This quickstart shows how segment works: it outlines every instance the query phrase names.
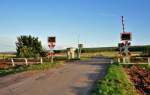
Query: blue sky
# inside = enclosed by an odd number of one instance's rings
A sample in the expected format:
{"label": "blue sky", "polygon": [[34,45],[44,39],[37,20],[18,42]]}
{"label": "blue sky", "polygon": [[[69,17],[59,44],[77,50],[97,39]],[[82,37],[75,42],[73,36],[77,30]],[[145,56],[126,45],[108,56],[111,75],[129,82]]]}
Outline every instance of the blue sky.
{"label": "blue sky", "polygon": [[117,44],[120,40],[120,32],[122,32],[121,19],[121,15],[125,16],[126,32],[132,32],[133,36],[132,45],[143,45],[150,44],[150,21],[149,16],[150,18],[150,11],[149,13],[150,8],[149,3],[150,5],[150,0],[0,0],[0,51],[11,51],[15,50],[16,37],[22,35],[30,35],[38,37],[40,41],[41,40],[44,47],[47,48],[47,37],[51,35],[56,35],[57,39],[56,49],[64,48],[74,46],[72,47],[77,47],[78,40],[79,38],[80,43],[83,43],[85,47],[94,47],[113,46],[117,46]]}

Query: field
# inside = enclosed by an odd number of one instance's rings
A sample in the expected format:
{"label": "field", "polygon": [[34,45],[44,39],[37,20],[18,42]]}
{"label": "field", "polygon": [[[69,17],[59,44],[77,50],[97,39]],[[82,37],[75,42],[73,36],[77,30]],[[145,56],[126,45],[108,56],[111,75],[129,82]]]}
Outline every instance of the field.
{"label": "field", "polygon": [[16,56],[15,54],[0,54],[0,59],[3,59],[12,58]]}
{"label": "field", "polygon": [[139,65],[134,65],[132,66],[128,66],[130,67],[125,66],[125,70],[129,76],[131,80],[134,84],[137,90],[140,94],[141,95],[149,95],[150,91],[150,66],[146,65],[141,66]]}
{"label": "field", "polygon": [[[89,53],[83,53],[82,52],[81,57],[85,58],[83,57],[87,57],[100,56],[104,56],[108,57],[115,58],[118,56],[118,52],[116,51],[104,51],[102,52]],[[132,54],[132,56],[139,56],[143,53],[141,52],[131,52]]]}

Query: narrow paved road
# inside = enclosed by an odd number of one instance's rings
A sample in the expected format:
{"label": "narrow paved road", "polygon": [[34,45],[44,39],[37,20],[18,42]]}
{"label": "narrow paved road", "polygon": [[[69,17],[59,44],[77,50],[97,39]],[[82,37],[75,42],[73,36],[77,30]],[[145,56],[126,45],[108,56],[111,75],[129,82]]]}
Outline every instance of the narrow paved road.
{"label": "narrow paved road", "polygon": [[72,63],[68,63],[64,65],[64,66],[60,68],[54,69],[49,70],[33,74],[28,72],[8,76],[0,78],[0,95],[90,95],[90,92],[93,85],[96,80],[103,77],[105,74],[106,67],[107,67],[110,62],[110,59],[105,58],[101,57],[96,57],[98,58],[94,58],[88,61],[83,61]]}

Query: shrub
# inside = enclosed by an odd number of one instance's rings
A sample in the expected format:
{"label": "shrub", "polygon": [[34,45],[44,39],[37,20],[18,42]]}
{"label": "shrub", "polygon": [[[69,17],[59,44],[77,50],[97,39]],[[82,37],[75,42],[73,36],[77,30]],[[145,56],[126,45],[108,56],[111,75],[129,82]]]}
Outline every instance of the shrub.
{"label": "shrub", "polygon": [[43,51],[42,48],[41,42],[39,41],[37,37],[33,37],[30,35],[28,36],[24,35],[17,38],[16,46],[17,48],[16,47],[17,51],[16,56],[19,57],[27,57],[25,58],[32,57],[39,57],[42,51]]}

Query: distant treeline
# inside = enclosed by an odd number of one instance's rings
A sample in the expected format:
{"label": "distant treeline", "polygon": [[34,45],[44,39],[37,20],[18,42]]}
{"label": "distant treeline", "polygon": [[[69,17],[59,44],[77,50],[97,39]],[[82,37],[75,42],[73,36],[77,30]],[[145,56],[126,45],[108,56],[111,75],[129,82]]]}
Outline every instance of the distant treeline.
{"label": "distant treeline", "polygon": [[[82,49],[82,53],[89,53],[98,52],[111,51],[118,51],[119,50],[118,47],[99,47],[95,48],[84,48]],[[130,51],[135,52],[150,52],[150,45],[144,45],[142,46],[131,46],[129,49]],[[55,53],[65,53],[66,51],[66,49],[61,49],[63,50],[54,50]],[[0,52],[0,54],[14,54],[17,52]],[[47,50],[44,52],[49,52]]]}
{"label": "distant treeline", "polygon": [[[118,51],[119,50],[118,47],[100,47],[96,48],[84,48],[82,49],[82,53],[87,53],[98,52],[111,51]],[[150,48],[150,45],[146,45],[142,46],[131,46],[129,49],[130,51],[135,52],[144,52],[148,49],[146,48]],[[67,51],[64,49],[62,50],[55,50],[55,53],[64,53]]]}
{"label": "distant treeline", "polygon": [[146,45],[142,46],[132,46],[128,49],[131,51],[136,51],[145,52],[150,49],[150,45]]}
{"label": "distant treeline", "polygon": [[117,47],[101,47],[97,48],[83,48],[82,51],[84,53],[99,52],[108,51],[117,51]]}
{"label": "distant treeline", "polygon": [[[115,47],[100,47],[98,48],[82,48],[82,53],[89,53],[96,52],[109,51],[117,51],[117,48]],[[54,50],[55,53],[65,53],[66,51],[66,49],[62,49],[64,50]]]}

